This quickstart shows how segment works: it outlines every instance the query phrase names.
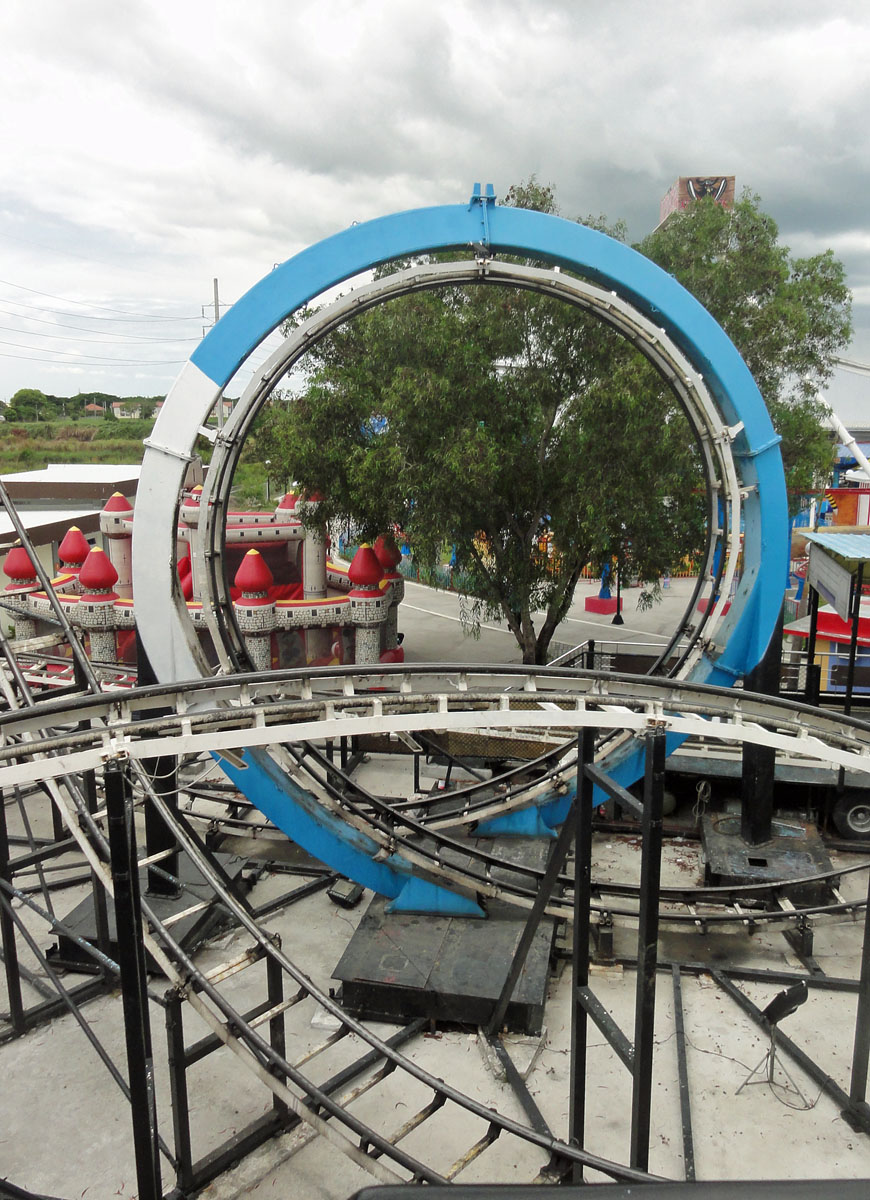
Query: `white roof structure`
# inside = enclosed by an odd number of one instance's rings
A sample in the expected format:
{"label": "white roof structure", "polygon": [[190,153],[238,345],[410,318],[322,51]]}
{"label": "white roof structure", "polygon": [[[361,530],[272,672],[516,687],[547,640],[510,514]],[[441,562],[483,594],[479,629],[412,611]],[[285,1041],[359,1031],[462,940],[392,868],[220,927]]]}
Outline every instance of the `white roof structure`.
{"label": "white roof structure", "polygon": [[43,483],[49,486],[56,483],[112,484],[119,480],[138,479],[141,471],[141,464],[100,464],[54,463],[37,470],[3,474],[0,478],[6,483]]}

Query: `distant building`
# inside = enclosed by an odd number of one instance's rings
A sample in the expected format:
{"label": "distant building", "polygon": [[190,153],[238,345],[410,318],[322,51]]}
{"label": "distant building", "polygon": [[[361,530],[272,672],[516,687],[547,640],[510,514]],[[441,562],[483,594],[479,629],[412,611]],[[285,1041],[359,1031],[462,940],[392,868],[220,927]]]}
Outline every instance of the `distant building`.
{"label": "distant building", "polygon": [[733,207],[735,196],[735,176],[711,175],[703,176],[679,177],[660,201],[660,212],[659,225],[663,224],[673,212],[684,210],[695,201],[709,196],[717,203],[726,208]]}
{"label": "distant building", "polygon": [[138,419],[141,415],[141,405],[137,403],[128,401],[114,401],[111,406],[115,417],[119,419]]}

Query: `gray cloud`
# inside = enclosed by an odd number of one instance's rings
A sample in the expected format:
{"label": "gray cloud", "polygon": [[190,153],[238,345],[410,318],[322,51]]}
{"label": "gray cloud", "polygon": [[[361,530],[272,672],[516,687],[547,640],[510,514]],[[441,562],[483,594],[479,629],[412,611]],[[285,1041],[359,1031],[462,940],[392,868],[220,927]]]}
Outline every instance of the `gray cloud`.
{"label": "gray cloud", "polygon": [[[624,218],[634,240],[657,224],[659,198],[679,174],[726,171],[760,195],[795,253],[811,254],[831,245],[845,262],[856,294],[856,346],[870,354],[870,230],[866,216],[870,20],[864,3],[742,2],[715,7],[686,1],[653,6],[634,0],[592,7],[569,0],[498,0],[484,8],[463,0],[381,0],[377,5],[328,0],[308,7],[279,0],[251,0],[246,4],[135,0],[111,8],[101,0],[45,0],[38,5],[12,0],[0,16],[6,64],[0,78],[5,112],[15,114],[3,135],[4,193],[0,198],[0,242],[12,281],[80,303],[108,303],[139,313],[164,304],[193,316],[208,297],[213,274],[229,299],[237,296],[281,260],[341,227],[399,209],[464,199],[475,180],[494,182],[498,194],[531,174],[557,185],[562,212]],[[0,358],[0,398],[42,377],[39,363]]]}

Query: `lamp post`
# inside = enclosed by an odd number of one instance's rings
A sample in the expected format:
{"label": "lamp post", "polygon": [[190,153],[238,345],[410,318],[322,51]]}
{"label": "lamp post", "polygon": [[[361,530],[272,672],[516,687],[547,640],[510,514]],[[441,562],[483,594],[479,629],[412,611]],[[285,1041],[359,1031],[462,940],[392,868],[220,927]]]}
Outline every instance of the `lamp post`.
{"label": "lamp post", "polygon": [[270,474],[271,460],[267,459],[264,464],[266,469],[266,498],[268,504],[271,498],[270,485]]}

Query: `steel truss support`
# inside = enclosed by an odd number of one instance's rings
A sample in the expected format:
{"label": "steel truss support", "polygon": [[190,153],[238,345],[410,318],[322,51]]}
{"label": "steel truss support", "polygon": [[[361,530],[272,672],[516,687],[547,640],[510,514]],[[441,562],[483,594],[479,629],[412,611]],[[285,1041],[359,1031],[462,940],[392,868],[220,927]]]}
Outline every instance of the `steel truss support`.
{"label": "steel truss support", "polygon": [[[26,936],[21,928],[16,934],[17,919],[12,906],[13,895],[32,906],[27,897],[29,892],[37,891],[46,896],[51,885],[44,881],[38,886],[20,888],[16,886],[16,875],[21,871],[68,851],[75,843],[69,838],[59,843],[48,841],[26,855],[11,856],[4,795],[0,794],[0,953],[4,966],[9,1006],[9,1030],[0,1035],[0,1043],[9,1041],[69,1010],[83,1004],[104,992],[114,979],[104,957],[96,956],[101,977],[98,981],[90,980],[71,989],[59,989],[48,958],[44,959],[44,968],[56,986],[48,986],[39,974],[35,974],[19,961],[17,938]],[[42,996],[42,1000],[29,1007],[25,1005],[22,980]],[[102,887],[94,883],[95,904],[101,896],[105,905]],[[62,923],[56,922],[49,911],[43,915],[57,929],[62,929]],[[30,950],[40,959],[41,953],[34,944]],[[99,947],[105,957],[108,945]],[[34,839],[27,839],[32,846]]]}
{"label": "steel truss support", "polygon": [[[224,1144],[197,1161],[193,1159],[187,1077],[187,1070],[224,1045],[213,1035],[207,1036],[190,1046],[185,1046],[183,1018],[184,992],[175,987],[167,992],[165,998],[165,1015],[176,1166],[176,1185],[183,1194],[198,1190],[286,1126],[288,1114],[286,1102],[273,1095],[272,1111],[249,1125]],[[266,958],[267,999],[243,1016],[245,1021],[254,1020],[264,1014],[278,1012],[268,1021],[270,1043],[274,1051],[283,1058],[285,1051],[285,1041],[283,975],[280,965],[271,958]]]}
{"label": "steel truss support", "polygon": [[[632,1074],[630,1167],[648,1171],[655,1011],[664,785],[666,743],[664,731],[657,729],[645,736],[645,768],[642,813],[642,848],[638,930],[634,1040],[631,1044],[589,988],[593,781],[606,789],[608,780],[594,764],[595,730],[586,727],[578,740],[578,776],[576,797],[555,844],[500,995],[484,1033],[491,1039],[499,1030],[539,922],[548,905],[572,841],[575,848],[574,917],[572,965],[572,1016],[569,1117],[569,1143],[583,1149],[585,1129],[587,1027],[590,1016]],[[573,1182],[582,1182],[583,1166],[578,1161],[572,1168]]]}
{"label": "steel truss support", "polygon": [[865,909],[865,917],[857,1011],[856,1016],[853,1054],[851,1070],[850,1101],[852,1105],[865,1104],[868,1070],[868,1060],[870,1060],[870,875],[868,875],[868,905]]}
{"label": "steel truss support", "polygon": [[[586,893],[585,913],[575,911],[574,974],[574,1014],[572,1026],[571,1104],[570,1115],[572,1141],[582,1147],[585,1110],[585,1074],[587,1021],[590,1017],[632,1075],[632,1096],[630,1142],[630,1166],[640,1170],[648,1170],[656,983],[658,964],[658,916],[662,838],[662,813],[664,786],[665,734],[659,729],[645,735],[645,765],[643,798],[641,878],[639,901],[634,1041],[629,1040],[588,986],[590,953],[588,883],[582,876],[580,855],[591,850],[591,796],[583,806],[578,839],[575,905],[580,908],[582,891]],[[591,763],[592,746],[585,743],[582,750],[584,790],[591,789],[592,780],[607,790],[607,781]]]}

